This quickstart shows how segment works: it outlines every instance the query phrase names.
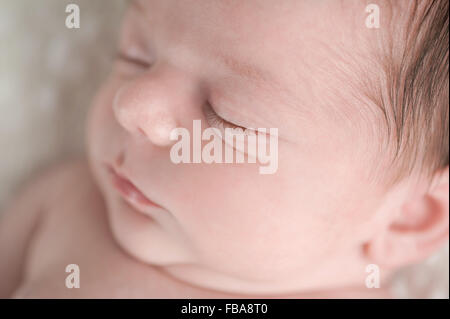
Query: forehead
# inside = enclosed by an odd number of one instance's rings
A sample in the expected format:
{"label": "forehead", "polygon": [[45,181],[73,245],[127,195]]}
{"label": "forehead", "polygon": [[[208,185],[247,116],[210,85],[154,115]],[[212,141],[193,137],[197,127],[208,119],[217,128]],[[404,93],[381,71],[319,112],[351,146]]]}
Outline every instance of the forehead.
{"label": "forehead", "polygon": [[280,32],[294,28],[301,33],[312,33],[331,26],[336,33],[344,21],[352,16],[358,18],[358,8],[363,18],[365,5],[359,0],[282,0],[278,1],[268,0],[210,0],[206,1],[200,0],[130,0],[130,7],[140,13],[146,15],[154,21],[164,22],[173,26],[175,21],[179,27],[208,27],[210,33],[218,30],[222,33],[227,30],[226,35],[242,35],[249,34],[253,37],[257,35],[253,31],[269,31],[276,32],[278,36],[283,36]]}
{"label": "forehead", "polygon": [[219,73],[217,67],[219,63],[232,71],[252,80],[268,83],[279,90],[294,92],[296,104],[310,106],[317,102],[313,100],[322,96],[325,85],[342,89],[343,77],[342,69],[351,77],[353,73],[348,71],[347,62],[355,63],[353,56],[358,49],[358,37],[364,37],[366,11],[362,1],[354,0],[284,0],[280,1],[266,0],[210,0],[206,1],[192,0],[133,0],[131,4],[128,18],[126,23],[139,25],[142,34],[160,50],[174,64],[194,66],[204,70],[213,70],[215,74]]}
{"label": "forehead", "polygon": [[[300,57],[314,51],[314,56],[318,54],[317,49],[318,45],[330,44],[337,39],[341,41],[346,37],[345,33],[351,30],[349,15],[342,14],[343,10],[339,0],[306,0],[302,1],[294,0],[275,1],[271,0],[210,0],[206,1],[190,0],[177,1],[173,0],[133,0],[129,11],[134,11],[133,20],[138,19],[146,20],[140,25],[148,28],[145,32],[153,37],[152,41],[158,40],[167,47],[188,48],[193,51],[197,50],[209,54],[222,54],[226,61],[233,61],[229,58],[236,55],[257,60],[266,56],[270,59],[279,58],[285,58],[290,54]],[[349,14],[351,6],[347,0],[346,10]]]}

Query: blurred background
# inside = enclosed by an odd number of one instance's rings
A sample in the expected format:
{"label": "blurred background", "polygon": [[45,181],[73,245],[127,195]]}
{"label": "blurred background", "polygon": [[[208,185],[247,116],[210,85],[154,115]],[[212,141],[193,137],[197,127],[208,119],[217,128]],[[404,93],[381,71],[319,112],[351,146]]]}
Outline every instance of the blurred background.
{"label": "blurred background", "polygon": [[[120,23],[126,4],[126,0],[78,0],[74,1],[56,0],[0,0],[0,149],[2,155],[0,159],[0,214],[6,202],[22,184],[31,176],[53,163],[84,153],[84,141],[85,117],[92,98],[99,85],[108,73],[115,53],[115,44]],[[395,296],[402,298],[449,298],[449,256],[448,245],[425,262],[399,272],[393,285]],[[66,16],[65,7],[71,3],[77,4],[80,8],[80,29],[68,29],[65,25]]]}
{"label": "blurred background", "polygon": [[[51,163],[74,155],[83,151],[84,141],[84,121],[91,99],[102,80],[107,74],[113,58],[117,33],[125,6],[125,0],[79,0],[75,1],[53,0],[0,0],[0,113],[0,147],[2,154],[0,162],[0,206],[9,197],[14,190],[34,172]],[[80,29],[67,29],[64,23],[68,14],[64,11],[69,3],[77,3],[80,8]]]}

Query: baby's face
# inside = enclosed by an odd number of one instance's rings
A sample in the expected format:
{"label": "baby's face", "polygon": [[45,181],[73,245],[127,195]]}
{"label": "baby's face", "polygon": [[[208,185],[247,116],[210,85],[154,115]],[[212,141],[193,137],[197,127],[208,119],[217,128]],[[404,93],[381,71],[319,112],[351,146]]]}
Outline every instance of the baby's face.
{"label": "baby's face", "polygon": [[[105,197],[113,233],[120,245],[133,256],[148,263],[161,266],[175,276],[201,286],[245,293],[285,292],[296,289],[319,288],[321,284],[331,285],[354,280],[363,286],[364,266],[353,268],[364,244],[383,221],[383,211],[392,203],[385,199],[383,188],[372,181],[373,167],[384,167],[379,158],[378,115],[375,107],[362,99],[351,78],[358,76],[349,65],[365,65],[362,57],[370,50],[368,44],[375,31],[365,28],[365,4],[360,1],[280,1],[266,0],[236,1],[145,0],[131,4],[123,23],[118,59],[110,76],[96,98],[90,118],[89,143],[91,164]],[[171,128],[182,127],[192,130],[193,120],[201,120],[202,128],[218,125],[222,120],[246,128],[278,128],[278,170],[273,174],[259,174],[259,164],[248,163],[220,164],[174,164],[170,157],[170,149],[175,142],[169,139]],[[221,116],[213,121],[205,113],[205,104],[215,110]]]}

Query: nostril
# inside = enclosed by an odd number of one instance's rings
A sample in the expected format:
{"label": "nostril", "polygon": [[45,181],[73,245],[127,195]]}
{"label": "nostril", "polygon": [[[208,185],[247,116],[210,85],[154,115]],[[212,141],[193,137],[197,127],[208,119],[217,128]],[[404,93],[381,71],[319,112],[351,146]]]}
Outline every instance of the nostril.
{"label": "nostril", "polygon": [[147,137],[147,135],[145,131],[141,128],[139,126],[138,131],[143,137]]}
{"label": "nostril", "polygon": [[122,150],[122,152],[120,152],[115,161],[115,164],[118,166],[116,167],[121,167],[123,164],[125,160],[125,154]]}

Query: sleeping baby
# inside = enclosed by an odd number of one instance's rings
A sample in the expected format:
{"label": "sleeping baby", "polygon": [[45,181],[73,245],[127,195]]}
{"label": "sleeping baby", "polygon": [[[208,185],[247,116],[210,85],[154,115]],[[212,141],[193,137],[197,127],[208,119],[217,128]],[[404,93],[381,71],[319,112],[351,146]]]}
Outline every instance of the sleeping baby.
{"label": "sleeping baby", "polygon": [[390,288],[394,271],[423,260],[449,241],[449,163],[448,0],[319,0],[215,0],[131,0],[122,24],[116,59],[109,76],[94,99],[88,119],[86,158],[58,165],[31,181],[11,203],[0,221],[0,297],[35,298],[393,298]]}

